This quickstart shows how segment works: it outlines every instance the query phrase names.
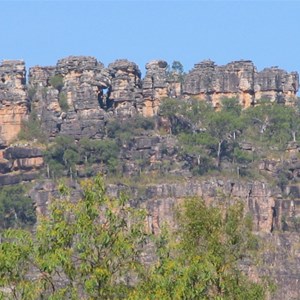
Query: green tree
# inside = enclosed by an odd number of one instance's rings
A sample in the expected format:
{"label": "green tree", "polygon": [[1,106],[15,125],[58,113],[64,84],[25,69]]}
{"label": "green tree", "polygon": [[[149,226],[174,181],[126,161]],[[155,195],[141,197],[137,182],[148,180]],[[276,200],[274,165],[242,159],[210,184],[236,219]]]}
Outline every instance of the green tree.
{"label": "green tree", "polygon": [[182,63],[179,61],[173,61],[172,64],[171,68],[172,72],[174,72],[180,75],[184,74],[182,73],[184,72]]}
{"label": "green tree", "polygon": [[42,125],[40,120],[36,112],[36,111],[33,110],[28,117],[28,120],[23,120],[21,124],[21,130],[18,135],[18,139],[23,140],[31,141],[36,140],[42,143],[46,143],[46,136],[42,129],[41,125]]}
{"label": "green tree", "polygon": [[75,166],[79,161],[78,147],[76,146],[74,137],[62,135],[56,137],[53,143],[49,145],[49,146],[45,152],[45,161],[48,166],[50,173],[55,177],[60,177],[65,169],[72,172],[75,171]]}
{"label": "green tree", "polygon": [[86,138],[84,138],[79,141],[79,150],[82,161],[87,164],[100,163],[104,164],[110,172],[115,172],[118,164],[118,158],[120,151],[119,147],[115,140],[110,139],[100,140],[93,140]]}
{"label": "green tree", "polygon": [[26,192],[24,187],[20,185],[16,185],[12,186],[6,186],[1,188],[0,193],[0,228],[3,229],[11,228],[32,226],[36,220],[35,211],[33,206],[32,199],[26,196]]}
{"label": "green tree", "polygon": [[133,118],[126,119],[120,120],[113,120],[107,123],[107,134],[109,138],[113,138],[118,140],[119,143],[124,144],[122,143],[127,143],[136,136],[140,135],[145,131],[154,129],[154,119],[141,116],[138,115]]}
{"label": "green tree", "polygon": [[207,131],[215,141],[214,143],[217,159],[216,167],[220,167],[221,163],[222,156],[226,153],[226,149],[230,143],[234,142],[236,138],[236,133],[241,127],[241,123],[239,117],[235,114],[229,111],[224,110],[212,113],[208,118],[207,123]]}
{"label": "green tree", "polygon": [[195,174],[202,175],[214,167],[212,158],[209,155],[209,151],[207,151],[207,147],[208,147],[214,143],[214,139],[209,135],[205,131],[200,133],[183,133],[179,134],[178,139],[180,147],[180,153],[186,162],[187,161],[194,175]]}
{"label": "green tree", "polygon": [[130,299],[205,299],[240,300],[247,299],[255,300],[264,299],[267,291],[263,283],[255,283],[248,279],[239,269],[239,263],[244,257],[251,256],[251,252],[257,248],[257,241],[251,231],[251,220],[244,217],[242,203],[237,203],[226,206],[226,204],[218,206],[207,206],[200,198],[193,198],[184,202],[177,215],[179,225],[173,239],[168,231],[164,231],[156,241],[157,249],[157,263],[150,270],[138,287],[133,292]]}
{"label": "green tree", "polygon": [[62,75],[58,74],[57,75],[53,75],[55,76],[50,77],[49,82],[52,86],[53,87],[58,90],[61,91],[62,88],[64,84],[63,77]]}
{"label": "green tree", "polygon": [[65,93],[61,92],[59,95],[59,100],[58,98],[60,107],[63,110],[61,111],[67,112],[69,108],[69,103],[68,105],[67,97]]}
{"label": "green tree", "polygon": [[99,176],[94,179],[83,182],[83,198],[77,201],[73,201],[65,187],[61,186],[62,198],[53,201],[49,209],[49,216],[40,216],[35,234],[24,230],[8,230],[3,233],[0,245],[0,299],[20,299],[24,300],[45,299],[125,299],[131,289],[128,281],[133,275],[138,273],[139,267],[140,254],[145,237],[143,220],[146,216],[142,210],[134,209],[129,206],[126,198],[122,196],[118,198],[110,198],[106,194],[102,180]]}
{"label": "green tree", "polygon": [[290,141],[296,141],[297,134],[300,128],[299,115],[293,108],[282,105],[283,104],[271,103],[266,101],[255,107],[247,109],[244,114],[244,120],[249,129],[245,132],[248,137],[254,141],[259,141],[267,147],[275,146],[282,151],[286,148],[286,144]]}

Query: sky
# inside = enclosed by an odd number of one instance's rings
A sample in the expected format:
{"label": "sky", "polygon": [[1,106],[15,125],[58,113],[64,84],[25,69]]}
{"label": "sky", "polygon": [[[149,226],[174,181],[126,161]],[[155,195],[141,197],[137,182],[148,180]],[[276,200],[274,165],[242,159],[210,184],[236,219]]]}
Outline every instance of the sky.
{"label": "sky", "polygon": [[175,60],[180,61],[187,73],[194,64],[209,58],[221,66],[235,60],[248,59],[253,61],[258,70],[272,66],[277,66],[288,71],[300,71],[300,1],[273,1],[269,0],[253,1],[242,0],[238,1],[197,1],[177,0],[101,1],[48,1],[44,0],[36,1],[6,1],[0,0],[0,61],[4,59],[25,59],[27,68],[36,65],[55,65],[58,59],[73,55],[84,55],[93,56],[106,65],[118,59],[125,58],[138,64],[143,74],[145,74],[145,64],[154,59],[164,59],[170,64]]}

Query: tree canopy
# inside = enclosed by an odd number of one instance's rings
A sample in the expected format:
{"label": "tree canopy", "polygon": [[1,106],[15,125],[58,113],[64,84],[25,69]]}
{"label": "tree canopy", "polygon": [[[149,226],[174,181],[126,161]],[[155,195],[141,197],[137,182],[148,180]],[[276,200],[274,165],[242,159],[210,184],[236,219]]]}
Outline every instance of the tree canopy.
{"label": "tree canopy", "polygon": [[[239,269],[239,262],[246,256],[251,257],[251,250],[255,251],[257,243],[251,231],[251,220],[244,217],[242,203],[230,203],[225,200],[223,205],[207,206],[203,200],[198,198],[187,199],[177,211],[178,229],[173,231],[166,227],[157,237],[146,233],[145,223],[146,211],[130,206],[127,198],[123,196],[112,198],[107,195],[102,178],[98,176],[92,180],[83,181],[83,194],[81,199],[73,200],[65,186],[60,185],[61,197],[52,201],[47,215],[39,216],[35,232],[18,229],[9,229],[2,232],[2,241],[0,245],[0,299],[136,299],[264,299],[266,289],[263,284],[251,282]],[[147,267],[141,263],[145,248],[151,245],[150,239],[154,239],[156,253],[155,264]]]}

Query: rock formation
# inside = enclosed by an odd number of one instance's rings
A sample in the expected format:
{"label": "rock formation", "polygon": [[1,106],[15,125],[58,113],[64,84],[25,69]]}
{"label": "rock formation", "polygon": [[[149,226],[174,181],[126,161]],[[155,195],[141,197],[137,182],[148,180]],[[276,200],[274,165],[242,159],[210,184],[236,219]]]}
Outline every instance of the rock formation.
{"label": "rock formation", "polygon": [[238,98],[242,106],[246,108],[257,103],[261,99],[268,99],[274,101],[291,104],[295,101],[297,92],[299,87],[299,77],[297,72],[288,73],[276,67],[265,69],[259,73],[251,61],[238,61],[232,62],[224,66],[218,66],[213,62],[210,60],[195,64],[194,68],[186,75],[183,86],[183,94],[186,96],[192,96],[202,100],[211,101],[214,107],[219,108],[222,98]]}
{"label": "rock formation", "polygon": [[143,103],[141,85],[142,87],[141,76],[141,72],[136,64],[127,60],[118,60],[108,65],[109,73],[111,77],[111,87],[109,92],[108,99],[113,105],[114,111],[117,116],[133,116],[138,112],[142,113],[142,101]]}
{"label": "rock formation", "polygon": [[[45,129],[54,137],[58,131],[66,135],[71,135],[77,138],[84,136],[97,138],[103,136],[104,112],[101,106],[103,106],[103,90],[109,86],[110,80],[108,73],[102,63],[97,62],[96,58],[88,57],[70,57],[59,60],[55,68],[51,67],[35,67],[31,68],[29,73],[30,79],[30,88],[34,91],[33,102],[33,108],[36,109]],[[52,84],[56,81],[61,80],[61,84]]]}
{"label": "rock formation", "polygon": [[25,62],[18,60],[5,60],[0,65],[0,148],[7,146],[18,134],[21,128],[21,121],[27,118],[28,108],[28,102],[26,88],[26,79]]}
{"label": "rock formation", "polygon": [[86,136],[93,138],[103,138],[105,121],[113,115],[120,117],[128,117],[140,114],[147,116],[152,116],[157,114],[160,103],[165,97],[182,98],[194,97],[202,100],[211,101],[215,107],[219,107],[223,97],[236,97],[244,107],[249,107],[264,98],[293,105],[299,86],[299,78],[296,72],[288,73],[276,67],[269,68],[258,72],[251,61],[236,61],[223,66],[217,66],[213,61],[204,61],[198,64],[187,74],[181,77],[169,71],[167,62],[162,60],[155,60],[146,64],[146,71],[145,78],[141,79],[141,72],[135,63],[124,59],[115,61],[105,68],[103,64],[92,57],[84,56],[71,56],[58,61],[56,66],[46,67],[35,66],[29,69],[29,85],[26,87],[25,66],[24,61],[3,61],[0,67],[0,145],[5,146],[20,132],[21,121],[27,118],[30,99],[31,109],[36,111],[44,129],[51,138],[59,133],[73,136],[77,139]]}
{"label": "rock formation", "polygon": [[[20,131],[22,120],[26,120],[30,110],[35,112],[45,133],[50,139],[60,135],[69,135],[78,140],[84,137],[95,139],[102,139],[107,136],[107,125],[114,120],[133,118],[139,114],[146,116],[155,116],[163,99],[167,97],[185,99],[192,97],[204,101],[210,101],[216,108],[220,107],[222,98],[238,98],[243,107],[254,105],[264,98],[290,105],[294,105],[299,85],[298,73],[289,73],[274,67],[258,72],[251,61],[236,61],[223,66],[217,66],[213,61],[204,61],[198,64],[185,76],[169,71],[167,62],[158,59],[147,63],[145,77],[141,78],[140,68],[134,63],[124,59],[109,64],[107,68],[95,58],[87,56],[70,56],[58,61],[56,66],[44,67],[36,66],[29,69],[29,84],[26,85],[25,63],[21,61],[3,61],[0,67],[0,186],[35,180],[41,169],[49,177],[44,167],[42,150],[29,145],[9,145]],[[118,158],[122,163],[122,173],[132,177],[145,171],[149,177],[151,173],[167,174],[176,176],[181,180],[171,183],[167,180],[158,184],[143,186],[142,191],[138,186],[130,187],[132,205],[137,205],[148,209],[147,225],[150,232],[158,232],[165,221],[175,225],[172,209],[187,196],[200,196],[210,203],[224,201],[228,198],[237,198],[243,201],[247,211],[253,216],[255,231],[267,237],[272,245],[283,245],[286,249],[280,249],[274,253],[266,250],[265,265],[270,264],[265,274],[270,274],[280,284],[280,291],[274,299],[282,299],[282,295],[299,296],[299,288],[296,284],[300,277],[299,270],[293,271],[292,262],[281,258],[285,255],[290,255],[295,263],[299,263],[299,249],[295,246],[300,240],[292,234],[299,228],[295,222],[300,216],[300,165],[297,159],[298,145],[291,145],[289,150],[296,158],[285,166],[285,173],[294,184],[287,186],[285,191],[261,181],[202,177],[200,181],[193,177],[187,161],[180,153],[176,137],[171,135],[163,135],[149,131],[132,137],[121,145]],[[49,200],[57,195],[57,187],[50,178],[37,182],[31,193],[39,212],[46,213]],[[277,178],[283,162],[270,159],[260,161],[258,168],[260,172],[267,173],[270,178]],[[113,196],[127,187],[111,185],[108,189]],[[73,181],[72,194],[76,200],[80,193],[80,188]],[[99,171],[99,160],[91,166],[88,174]],[[84,163],[76,161],[80,166],[76,171],[78,177],[86,177],[87,173],[80,174],[80,167],[85,168]],[[241,149],[253,151],[252,147],[245,142]],[[281,231],[282,235],[271,236],[270,232]]]}
{"label": "rock formation", "polygon": [[146,64],[146,75],[143,81],[143,93],[144,101],[143,116],[152,116],[156,114],[159,106],[160,100],[169,96],[168,90],[167,75],[167,67],[168,65],[166,61],[159,60],[155,60]]}
{"label": "rock formation", "polygon": [[21,146],[14,146],[6,148],[1,154],[0,161],[0,186],[14,184],[19,183],[25,181],[30,181],[34,179],[38,176],[38,172],[43,166],[44,161],[43,156],[41,149],[37,148]]}

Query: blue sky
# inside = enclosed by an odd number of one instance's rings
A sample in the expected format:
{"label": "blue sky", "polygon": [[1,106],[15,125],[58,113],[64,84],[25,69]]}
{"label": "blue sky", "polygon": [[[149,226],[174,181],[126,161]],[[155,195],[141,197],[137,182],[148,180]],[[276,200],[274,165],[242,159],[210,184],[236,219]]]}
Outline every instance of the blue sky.
{"label": "blue sky", "polygon": [[233,60],[248,59],[253,61],[259,70],[275,65],[288,71],[300,71],[300,43],[299,39],[300,23],[300,1],[183,1],[174,0],[164,1],[56,1],[0,1],[1,34],[0,39],[0,59],[24,59],[28,67],[35,65],[55,65],[58,59],[71,55],[89,55],[94,56],[106,65],[117,59],[126,58],[137,63],[144,75],[146,62],[155,59],[164,59],[170,63],[174,60],[179,60],[187,72],[196,63],[205,59],[211,59],[221,66]]}

